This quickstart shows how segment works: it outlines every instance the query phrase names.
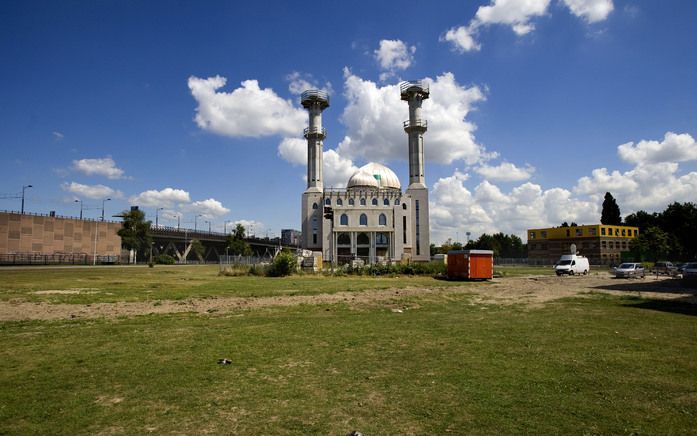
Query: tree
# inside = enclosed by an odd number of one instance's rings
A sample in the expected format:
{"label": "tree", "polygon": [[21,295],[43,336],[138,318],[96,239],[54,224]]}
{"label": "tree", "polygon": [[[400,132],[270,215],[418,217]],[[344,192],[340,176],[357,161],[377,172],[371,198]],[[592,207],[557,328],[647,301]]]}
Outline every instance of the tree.
{"label": "tree", "polygon": [[621,225],[622,223],[620,209],[611,193],[606,192],[602,206],[601,224],[610,225]]}
{"label": "tree", "polygon": [[141,256],[145,256],[148,252],[152,242],[151,225],[151,221],[145,221],[145,216],[143,212],[137,209],[132,209],[129,211],[124,211],[119,215],[123,220],[122,227],[117,233],[121,238],[123,247],[129,250],[133,250]]}
{"label": "tree", "polygon": [[657,227],[651,227],[631,242],[631,251],[636,259],[642,260],[643,259],[654,261],[665,258],[671,250],[671,236]]}
{"label": "tree", "polygon": [[569,227],[568,221],[567,223],[566,221],[562,223],[560,227],[565,228],[565,227]]}
{"label": "tree", "polygon": [[625,225],[631,226],[639,228],[640,233],[642,233],[651,227],[655,227],[659,225],[658,220],[658,214],[656,213],[650,214],[642,210],[640,210],[635,213],[628,215],[625,219]]}
{"label": "tree", "polygon": [[237,255],[250,256],[252,252],[251,248],[248,243],[244,240],[245,236],[245,227],[241,224],[238,223],[235,228],[231,234],[227,236],[227,248],[229,254],[237,256]]}

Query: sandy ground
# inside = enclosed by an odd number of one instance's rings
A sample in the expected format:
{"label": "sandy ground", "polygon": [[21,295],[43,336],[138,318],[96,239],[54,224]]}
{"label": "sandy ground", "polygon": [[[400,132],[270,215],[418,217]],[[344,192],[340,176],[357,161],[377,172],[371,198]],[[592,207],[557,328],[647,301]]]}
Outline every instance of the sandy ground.
{"label": "sandy ground", "polygon": [[398,312],[404,307],[403,297],[417,296],[437,299],[459,294],[470,295],[474,304],[521,304],[531,307],[539,307],[550,301],[571,296],[581,296],[596,292],[617,295],[630,295],[650,299],[677,300],[697,305],[697,288],[687,286],[679,279],[648,277],[644,279],[616,279],[607,274],[565,277],[547,276],[536,276],[494,279],[489,283],[468,284],[464,286],[429,289],[415,288],[375,290],[306,296],[288,296],[247,298],[227,297],[150,302],[97,303],[93,304],[62,304],[15,302],[0,302],[0,321],[41,320],[130,317],[139,315],[189,312],[198,313],[224,313],[239,310],[283,306],[333,304],[342,303],[352,305],[380,305]]}

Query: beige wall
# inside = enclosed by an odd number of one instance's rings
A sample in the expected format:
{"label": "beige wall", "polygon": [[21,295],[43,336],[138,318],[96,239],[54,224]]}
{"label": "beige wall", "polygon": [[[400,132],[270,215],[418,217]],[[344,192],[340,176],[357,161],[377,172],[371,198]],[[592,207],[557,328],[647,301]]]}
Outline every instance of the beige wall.
{"label": "beige wall", "polygon": [[121,239],[116,232],[121,228],[121,223],[96,221],[13,213],[0,212],[0,254],[13,254],[17,253],[28,254],[84,253],[90,255],[94,254],[96,240],[96,252],[98,256],[119,256],[121,252]]}

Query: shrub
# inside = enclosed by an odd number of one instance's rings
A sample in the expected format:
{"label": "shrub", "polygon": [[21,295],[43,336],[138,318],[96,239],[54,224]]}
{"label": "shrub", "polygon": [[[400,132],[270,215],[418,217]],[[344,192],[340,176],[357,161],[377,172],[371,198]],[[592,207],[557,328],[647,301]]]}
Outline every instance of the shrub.
{"label": "shrub", "polygon": [[288,252],[281,252],[274,258],[270,267],[267,271],[266,275],[272,277],[278,277],[287,276],[291,274],[296,270],[297,264],[296,258],[292,254]]}
{"label": "shrub", "polygon": [[172,265],[176,263],[175,259],[171,256],[166,254],[159,254],[155,259],[155,263],[157,264]]}

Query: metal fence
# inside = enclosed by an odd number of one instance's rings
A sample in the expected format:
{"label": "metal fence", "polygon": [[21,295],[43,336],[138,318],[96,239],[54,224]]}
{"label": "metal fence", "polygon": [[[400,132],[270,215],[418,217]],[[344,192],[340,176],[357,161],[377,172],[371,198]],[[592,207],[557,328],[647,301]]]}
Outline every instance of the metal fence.
{"label": "metal fence", "polygon": [[262,256],[241,256],[223,255],[219,256],[219,262],[221,269],[226,267],[239,266],[246,266],[266,264],[272,263],[273,257],[269,254]]}
{"label": "metal fence", "polygon": [[117,264],[121,262],[119,256],[98,256],[94,257],[85,253],[45,254],[18,253],[20,254],[0,254],[0,265],[70,265]]}

